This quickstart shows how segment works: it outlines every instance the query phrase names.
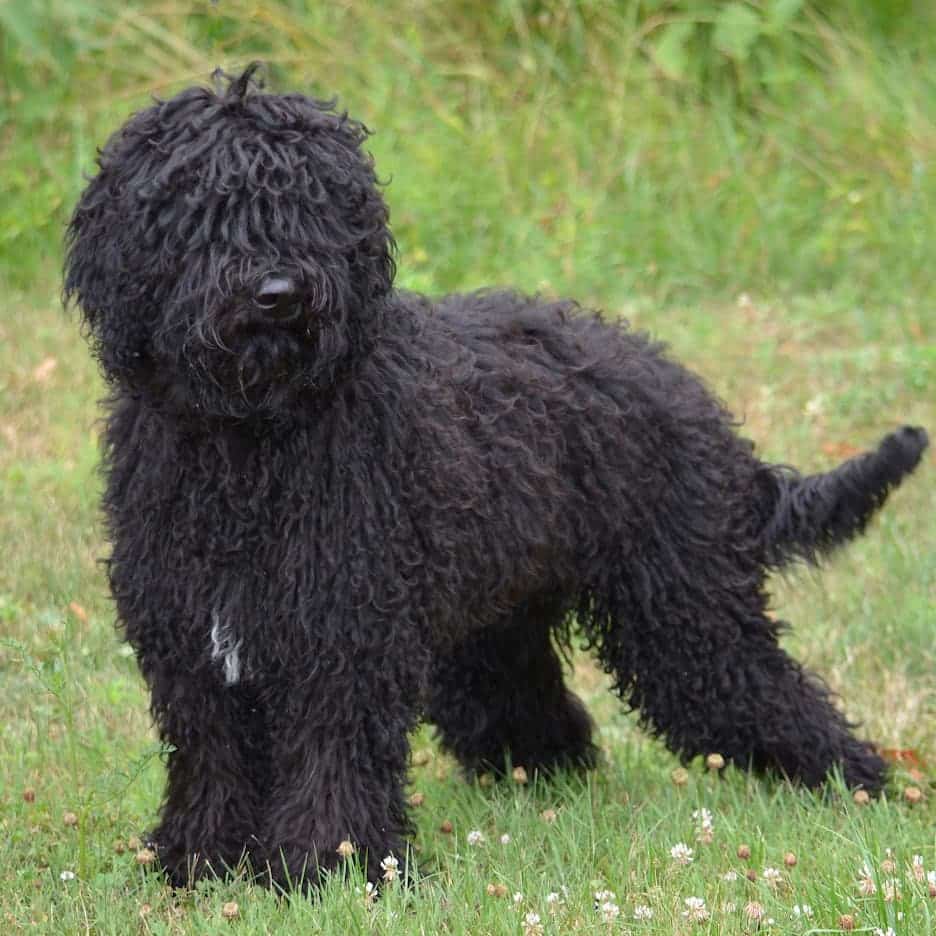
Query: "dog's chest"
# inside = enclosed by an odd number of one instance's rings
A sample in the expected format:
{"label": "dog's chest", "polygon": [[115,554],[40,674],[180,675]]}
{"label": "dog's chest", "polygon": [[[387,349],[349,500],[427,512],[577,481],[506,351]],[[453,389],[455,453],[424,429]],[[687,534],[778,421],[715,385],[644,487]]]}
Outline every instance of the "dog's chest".
{"label": "dog's chest", "polygon": [[[252,446],[235,439],[222,449],[216,441],[183,453],[183,468],[158,475],[141,471],[128,478],[128,497],[115,525],[115,561],[111,569],[115,594],[127,596],[119,609],[130,641],[159,654],[165,643],[228,685],[250,684],[302,661],[314,665],[330,658],[329,641],[364,617],[395,612],[406,604],[410,580],[422,566],[412,552],[413,537],[399,511],[377,496],[391,482],[373,476],[373,467],[363,460],[338,460],[326,445],[313,445],[303,438]],[[401,551],[401,538],[410,543],[410,552]],[[124,480],[114,475],[112,485]]]}

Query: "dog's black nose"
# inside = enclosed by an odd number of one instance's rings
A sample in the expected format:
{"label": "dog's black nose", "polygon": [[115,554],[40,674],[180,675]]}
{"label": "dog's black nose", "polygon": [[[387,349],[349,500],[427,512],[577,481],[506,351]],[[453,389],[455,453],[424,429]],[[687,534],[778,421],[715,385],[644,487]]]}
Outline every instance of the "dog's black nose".
{"label": "dog's black nose", "polygon": [[254,297],[257,306],[268,316],[280,322],[290,323],[300,315],[300,307],[296,285],[291,278],[279,276],[266,277],[259,285]]}

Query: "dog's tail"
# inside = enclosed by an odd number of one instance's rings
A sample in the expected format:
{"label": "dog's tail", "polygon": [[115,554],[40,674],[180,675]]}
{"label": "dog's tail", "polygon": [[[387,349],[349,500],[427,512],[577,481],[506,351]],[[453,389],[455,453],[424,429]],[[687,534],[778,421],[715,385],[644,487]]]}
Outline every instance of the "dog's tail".
{"label": "dog's tail", "polygon": [[923,428],[905,426],[884,438],[876,449],[850,459],[831,471],[804,477],[789,468],[771,468],[771,493],[769,513],[762,534],[768,560],[773,566],[781,566],[795,557],[815,563],[823,554],[861,533],[872,516],[885,502],[890,491],[915,469],[928,445],[928,435]]}

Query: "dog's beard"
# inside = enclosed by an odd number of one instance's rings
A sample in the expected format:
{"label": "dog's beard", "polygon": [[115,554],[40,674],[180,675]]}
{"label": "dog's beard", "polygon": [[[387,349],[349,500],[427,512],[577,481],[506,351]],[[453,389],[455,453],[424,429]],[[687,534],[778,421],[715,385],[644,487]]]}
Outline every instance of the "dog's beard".
{"label": "dog's beard", "polygon": [[209,392],[211,399],[205,407],[234,415],[260,414],[283,409],[300,391],[314,385],[311,373],[315,355],[314,338],[311,332],[288,331],[274,328],[253,328],[235,336],[224,347],[207,350],[194,362],[198,382],[202,390]]}
{"label": "dog's beard", "polygon": [[301,337],[311,338],[311,335],[301,336],[292,332],[279,332],[271,330],[246,336],[240,347],[234,346],[231,358],[226,362],[226,383],[234,382],[244,395],[259,392],[270,384],[290,382],[303,358],[305,350]]}
{"label": "dog's beard", "polygon": [[318,310],[307,308],[305,314],[285,324],[270,321],[253,311],[229,307],[182,319],[158,332],[146,381],[165,407],[195,415],[231,419],[291,420],[306,410],[299,397],[306,397],[309,403],[339,379],[353,353],[361,348],[361,322],[351,322],[341,308]]}

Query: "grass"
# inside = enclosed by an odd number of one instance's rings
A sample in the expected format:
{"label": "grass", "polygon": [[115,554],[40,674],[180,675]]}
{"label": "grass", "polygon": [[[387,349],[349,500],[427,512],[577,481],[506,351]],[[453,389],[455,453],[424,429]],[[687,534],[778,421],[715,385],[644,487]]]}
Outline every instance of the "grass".
{"label": "grass", "polygon": [[[659,333],[739,414],[765,457],[820,471],[904,420],[936,428],[936,317],[932,263],[936,197],[936,13],[912,2],[737,4],[501,0],[482,18],[471,3],[306,4],[286,1],[117,4],[31,1],[0,6],[0,612],[0,920],[14,932],[521,933],[531,912],[548,933],[752,933],[749,902],[762,904],[777,933],[838,931],[842,914],[854,915],[860,932],[932,933],[936,903],[907,871],[914,853],[936,870],[936,656],[932,638],[936,598],[933,457],[892,501],[867,535],[818,574],[800,570],[775,583],[777,612],[796,625],[786,644],[828,678],[849,712],[885,747],[908,752],[882,801],[860,808],[838,786],[819,796],[729,771],[719,778],[692,764],[686,786],[673,785],[671,756],[639,732],[587,658],[578,659],[573,681],[597,719],[607,763],[589,778],[489,788],[464,783],[424,730],[414,741],[413,790],[424,794],[414,846],[421,879],[367,906],[355,880],[330,882],[318,900],[278,899],[238,878],[174,895],[138,864],[130,839],[152,824],[164,777],[135,664],[118,642],[98,558],[106,551],[97,517],[97,374],[58,298],[61,230],[99,142],[151,93],[166,94],[223,66],[264,58],[272,85],[340,96],[370,126],[401,249],[401,284],[432,292],[499,282],[575,296]],[[595,890],[614,890],[621,917],[607,924],[592,906]],[[714,841],[699,844],[693,812],[703,806],[714,813]],[[703,924],[683,917],[688,896],[703,897],[713,917]],[[866,862],[874,871],[876,894],[861,895],[857,870]],[[675,865],[669,849],[682,841],[696,850],[691,865]],[[764,882],[764,866],[783,870],[779,887]],[[916,806],[902,799],[908,783],[924,792]],[[890,877],[901,880],[901,897],[885,900]],[[652,921],[633,920],[637,903],[652,907]],[[812,921],[791,916],[805,902],[815,911]],[[782,7],[792,12],[782,29],[772,19]],[[484,844],[468,846],[470,830],[481,830]],[[881,868],[892,848],[897,870]]]}

